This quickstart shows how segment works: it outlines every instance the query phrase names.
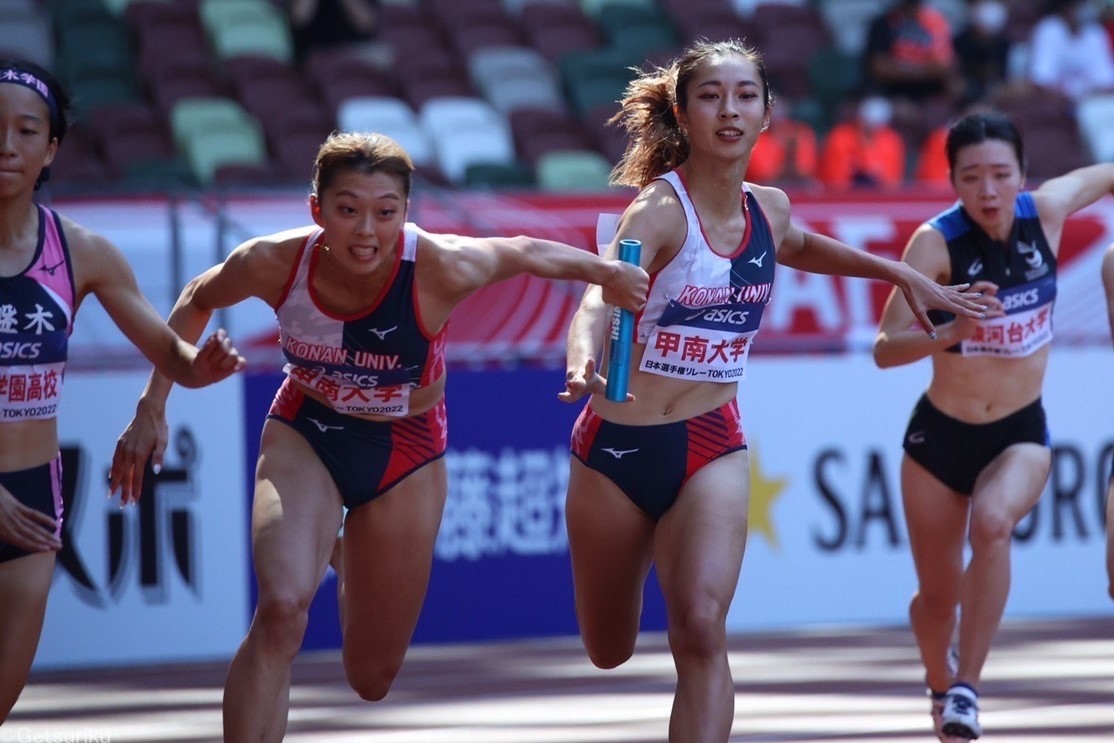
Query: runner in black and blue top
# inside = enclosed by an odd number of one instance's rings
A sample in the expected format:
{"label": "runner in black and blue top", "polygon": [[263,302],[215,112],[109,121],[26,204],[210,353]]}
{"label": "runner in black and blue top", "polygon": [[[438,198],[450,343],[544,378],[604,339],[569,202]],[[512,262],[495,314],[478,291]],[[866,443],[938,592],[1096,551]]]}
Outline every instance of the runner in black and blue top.
{"label": "runner in black and blue top", "polygon": [[[1040,498],[1052,461],[1041,395],[1052,335],[1052,310],[1056,295],[1056,258],[1066,218],[1114,191],[1114,164],[1093,165],[1048,181],[1032,192],[1024,192],[1024,159],[1022,137],[1013,122],[998,113],[967,115],[951,127],[946,140],[947,156],[959,204],[917,228],[906,249],[904,261],[941,283],[969,282],[983,294],[990,309],[983,320],[940,316],[936,340],[910,329],[914,318],[901,295],[890,295],[873,352],[878,366],[889,367],[931,357],[933,373],[928,388],[917,403],[905,433],[902,482],[905,517],[920,586],[910,605],[910,619],[925,667],[937,733],[943,739],[971,740],[981,735],[976,687],[1006,605],[1010,581],[1010,545],[1012,530]],[[950,647],[958,616],[958,668],[949,668]],[[969,540],[971,560],[964,566],[964,551]]]}

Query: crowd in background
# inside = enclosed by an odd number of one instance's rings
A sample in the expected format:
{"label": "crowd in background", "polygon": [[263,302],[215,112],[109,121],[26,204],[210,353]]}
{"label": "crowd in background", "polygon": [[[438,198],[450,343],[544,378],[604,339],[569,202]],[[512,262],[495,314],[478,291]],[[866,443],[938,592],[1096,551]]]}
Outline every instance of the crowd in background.
{"label": "crowd in background", "polygon": [[[1089,162],[1114,160],[1114,0],[645,0],[101,0],[10,0],[13,20],[24,5],[47,25],[50,37],[38,60],[27,52],[30,35],[13,21],[0,36],[0,55],[29,57],[54,70],[75,89],[80,119],[69,149],[54,167],[54,187],[88,189],[114,183],[251,186],[306,183],[304,164],[331,130],[359,125],[387,130],[413,153],[421,179],[449,187],[601,190],[622,149],[622,133],[606,125],[633,67],[654,64],[698,37],[743,35],[766,55],[777,103],[774,118],[754,153],[748,179],[798,188],[948,187],[942,133],[960,113],[992,107],[1014,116],[1030,143],[1029,178],[1037,181]],[[239,140],[196,137],[178,130],[182,100],[230,99],[248,123]],[[489,86],[478,59],[494,49],[531,52],[545,68],[526,80],[521,55],[513,72],[532,92],[507,94],[510,73],[501,70]],[[490,110],[492,121],[465,123],[475,147],[445,120],[439,129],[426,110],[431,99],[470,99]],[[255,40],[237,48],[228,9],[266,6],[274,16],[254,23]],[[357,119],[352,100],[373,101],[378,118]],[[112,48],[126,70],[106,85]],[[269,48],[257,39],[269,23],[281,43]],[[94,37],[88,28],[116,23],[118,35]],[[169,35],[169,28],[192,25],[190,34]]]}

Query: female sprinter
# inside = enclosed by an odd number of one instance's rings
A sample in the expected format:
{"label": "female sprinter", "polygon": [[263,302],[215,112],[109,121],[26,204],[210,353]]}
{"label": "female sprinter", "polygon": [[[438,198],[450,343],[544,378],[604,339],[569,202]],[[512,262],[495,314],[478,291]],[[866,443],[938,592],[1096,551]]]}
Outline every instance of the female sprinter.
{"label": "female sprinter", "polygon": [[[643,269],[559,243],[529,238],[477,238],[429,233],[406,221],[413,164],[397,142],[378,134],[344,133],[331,135],[317,153],[310,203],[313,225],[246,241],[224,261],[188,283],[169,319],[185,338],[197,336],[214,311],[256,296],[276,309],[287,377],[276,396],[262,434],[252,515],[253,560],[259,589],[258,604],[248,634],[232,662],[223,697],[226,741],[281,741],[286,728],[291,665],[304,637],[310,604],[333,554],[344,506],[348,509],[336,564],[339,569],[344,666],[349,683],[365,700],[383,699],[400,669],[424,600],[447,489],[444,347],[451,310],[479,288],[518,274],[595,283],[618,305],[636,311],[644,305],[648,279]],[[136,417],[118,447],[110,484],[129,502],[139,494],[141,469],[151,452],[159,462],[166,444],[164,408],[171,383],[156,372],[139,403]]]}
{"label": "female sprinter", "polygon": [[57,552],[61,547],[61,465],[57,419],[70,335],[77,309],[87,296],[93,295],[128,339],[167,376],[188,387],[198,387],[222,380],[245,365],[222,330],[210,337],[200,351],[173,333],[140,293],[134,274],[121,252],[104,237],[35,202],[32,195],[48,175],[48,168],[66,135],[69,97],[51,73],[27,61],[0,60],[0,607],[0,723],[4,722],[24,687],[39,642]]}
{"label": "female sprinter", "polygon": [[642,189],[621,218],[609,255],[616,254],[620,238],[642,241],[642,263],[654,278],[646,310],[638,317],[629,388],[634,399],[624,403],[607,401],[597,359],[609,324],[605,296],[590,286],[570,327],[566,402],[592,394],[572,433],[572,463],[566,511],[578,620],[588,655],[597,666],[610,669],[629,659],[636,641],[644,582],[654,562],[666,602],[669,640],[678,676],[668,738],[675,743],[726,742],[733,722],[734,695],[726,648],[726,617],[740,573],[747,532],[749,464],[736,398],[752,340],[773,287],[775,263],[814,272],[871,278],[895,283],[907,295],[927,333],[929,306],[977,316],[981,308],[963,293],[940,286],[907,267],[798,228],[790,221],[790,203],[784,191],[745,182],[744,177],[756,141],[769,121],[773,103],[762,58],[755,50],[737,41],[696,43],[668,66],[647,72],[630,84],[618,116],[632,138],[612,180]]}
{"label": "female sprinter", "polygon": [[[904,439],[901,472],[904,511],[919,587],[909,607],[911,625],[925,667],[935,726],[939,737],[969,741],[980,736],[978,687],[983,667],[1004,612],[1010,585],[1010,548],[1013,529],[1039,499],[1051,467],[1051,450],[1041,395],[1052,335],[1052,309],[1056,294],[1057,253],[1067,217],[1114,191],[1114,164],[1093,165],[1047,181],[1031,192],[1024,190],[1025,164],[1022,137],[1011,119],[992,112],[966,115],[950,127],[945,142],[951,182],[960,203],[921,225],[910,238],[903,260],[926,276],[938,281],[971,281],[990,307],[984,320],[942,317],[935,340],[909,329],[915,317],[902,297],[891,294],[883,313],[874,349],[875,363],[884,368],[932,358],[930,386],[915,405]],[[958,611],[958,668],[953,675],[947,663]],[[964,565],[965,543],[970,544],[971,560]]]}

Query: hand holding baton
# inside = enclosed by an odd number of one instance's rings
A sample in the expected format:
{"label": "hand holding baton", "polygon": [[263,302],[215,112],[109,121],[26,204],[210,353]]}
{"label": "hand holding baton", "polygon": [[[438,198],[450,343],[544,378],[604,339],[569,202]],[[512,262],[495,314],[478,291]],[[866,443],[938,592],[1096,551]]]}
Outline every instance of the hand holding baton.
{"label": "hand holding baton", "polygon": [[[608,400],[616,402],[625,402],[627,398],[631,356],[635,326],[635,313],[615,307],[612,314],[606,396]],[[619,241],[619,260],[635,265],[640,265],[641,242],[639,240],[625,239]]]}

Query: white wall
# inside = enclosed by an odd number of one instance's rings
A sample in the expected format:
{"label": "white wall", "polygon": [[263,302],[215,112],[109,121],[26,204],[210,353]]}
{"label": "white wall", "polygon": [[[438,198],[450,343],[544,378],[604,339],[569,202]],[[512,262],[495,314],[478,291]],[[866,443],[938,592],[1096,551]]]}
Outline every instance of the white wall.
{"label": "white wall", "polygon": [[[120,507],[118,498],[108,499],[107,474],[117,438],[130,420],[146,377],[146,373],[67,374],[59,423],[62,447],[79,446],[83,460],[73,510],[65,515],[78,554],[92,585],[84,586],[64,569],[57,569],[35,668],[133,664],[224,657],[232,653],[246,631],[249,610],[242,385],[237,378],[200,390],[177,391],[169,398],[167,414],[170,436],[163,478],[150,505],[151,523],[141,527],[141,506]],[[124,537],[116,566],[109,552],[110,532],[121,517]],[[153,581],[144,586],[141,581],[141,539],[146,541]],[[176,542],[172,535],[175,522],[187,525]],[[177,472],[181,482],[169,482]],[[183,431],[193,443],[180,438]]]}
{"label": "white wall", "polygon": [[[902,436],[913,404],[928,382],[928,362],[894,369],[878,370],[866,354],[827,357],[755,358],[739,397],[752,458],[752,510],[751,533],[740,586],[728,620],[733,630],[825,623],[903,623],[915,583],[903,521],[899,480]],[[1105,482],[1099,472],[1109,472],[1109,449],[1114,443],[1114,398],[1108,383],[1114,373],[1114,355],[1106,348],[1057,348],[1052,352],[1044,398],[1054,447],[1062,447],[1051,482],[1037,507],[1033,537],[1014,546],[1014,577],[1008,616],[1108,615],[1114,610],[1106,590],[1102,510]]]}

